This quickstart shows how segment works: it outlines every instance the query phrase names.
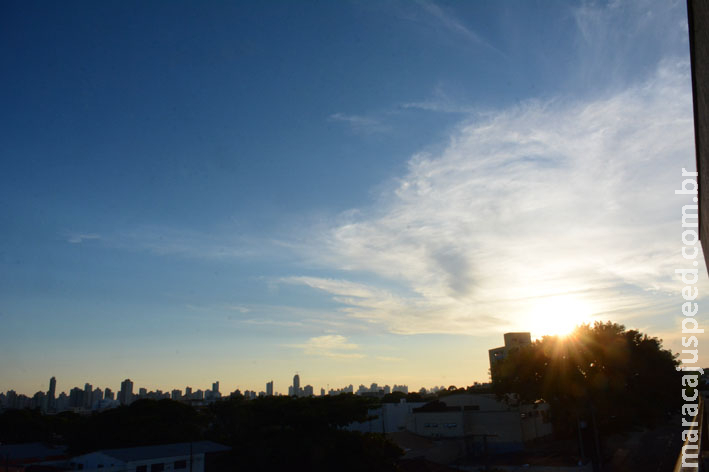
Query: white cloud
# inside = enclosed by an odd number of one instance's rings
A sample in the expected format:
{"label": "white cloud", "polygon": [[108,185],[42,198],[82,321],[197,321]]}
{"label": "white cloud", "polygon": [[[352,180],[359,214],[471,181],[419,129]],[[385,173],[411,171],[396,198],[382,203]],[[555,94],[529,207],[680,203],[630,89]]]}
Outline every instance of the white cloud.
{"label": "white cloud", "polygon": [[75,233],[68,236],[67,242],[74,244],[78,244],[88,240],[96,240],[101,239],[100,235],[93,233]]}
{"label": "white cloud", "polygon": [[482,111],[472,106],[460,103],[460,100],[452,98],[445,90],[442,84],[438,84],[433,91],[432,97],[425,100],[408,102],[400,105],[402,109],[417,109],[427,111],[446,113],[467,114],[479,113]]}
{"label": "white cloud", "polygon": [[128,230],[119,232],[103,238],[105,244],[112,247],[140,251],[145,251],[162,256],[179,256],[183,257],[219,260],[226,259],[239,259],[267,253],[273,249],[274,242],[266,239],[259,239],[257,245],[255,240],[250,240],[242,236],[233,236],[225,231],[208,233],[181,228],[153,225],[144,225]]}
{"label": "white cloud", "polygon": [[329,116],[330,121],[347,123],[353,131],[364,133],[378,133],[390,131],[390,127],[384,124],[378,119],[368,116],[356,115],[340,113],[335,113]]}
{"label": "white cloud", "polygon": [[636,314],[657,315],[667,306],[667,294],[677,291],[672,271],[678,263],[679,231],[677,214],[682,204],[674,194],[682,166],[691,167],[693,160],[693,126],[688,63],[664,61],[649,80],[608,97],[589,102],[533,101],[460,126],[439,155],[419,154],[410,160],[407,172],[382,199],[380,207],[348,213],[345,221],[316,236],[308,254],[326,268],[355,272],[360,282],[367,273],[403,286],[406,290],[386,291],[366,283],[298,276],[287,279],[332,294],[348,315],[384,324],[390,331],[402,333],[439,332],[483,333],[517,327],[534,305],[545,298],[568,293],[595,312],[621,321]]}
{"label": "white cloud", "polygon": [[498,53],[502,54],[501,51],[493,46],[473,30],[464,24],[450,12],[445,10],[435,3],[431,1],[423,1],[419,3],[428,14],[447,30],[471,43],[475,45],[483,46]]}
{"label": "white cloud", "polygon": [[303,349],[304,353],[310,355],[323,356],[332,358],[349,359],[356,359],[366,357],[358,351],[360,347],[356,344],[348,342],[347,338],[341,335],[337,335],[333,334],[314,337],[311,337],[305,344],[292,346]]}

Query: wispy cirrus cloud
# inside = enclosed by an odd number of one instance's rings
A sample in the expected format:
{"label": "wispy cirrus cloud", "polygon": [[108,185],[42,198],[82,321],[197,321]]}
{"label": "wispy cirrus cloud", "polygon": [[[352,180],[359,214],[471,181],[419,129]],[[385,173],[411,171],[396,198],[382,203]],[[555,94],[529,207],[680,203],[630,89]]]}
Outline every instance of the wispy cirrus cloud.
{"label": "wispy cirrus cloud", "polygon": [[478,46],[482,46],[499,54],[504,55],[504,53],[483,38],[476,32],[461,21],[451,12],[443,8],[437,4],[431,1],[420,1],[418,3],[426,13],[445,29],[450,32],[472,44]]}
{"label": "wispy cirrus cloud", "polygon": [[360,347],[356,344],[349,342],[347,338],[341,335],[332,334],[328,335],[318,336],[309,338],[304,344],[290,346],[302,349],[305,354],[319,356],[342,359],[357,359],[366,357],[359,351]]}
{"label": "wispy cirrus cloud", "polygon": [[381,206],[349,213],[345,221],[317,235],[308,253],[323,266],[346,273],[369,274],[398,283],[405,290],[388,292],[368,283],[312,277],[292,277],[287,279],[333,295],[347,315],[383,324],[391,331],[401,333],[440,332],[490,332],[518,326],[541,299],[570,294],[597,314],[623,321],[637,314],[657,316],[667,309],[667,294],[674,293],[673,267],[676,262],[677,205],[672,190],[683,161],[690,164],[693,151],[692,112],[687,61],[664,61],[649,79],[615,94],[591,101],[531,101],[461,125],[442,153],[415,155],[394,188],[381,197]]}
{"label": "wispy cirrus cloud", "polygon": [[90,240],[96,240],[101,239],[101,236],[95,233],[72,233],[67,237],[67,242],[74,244],[79,244],[85,241]]}
{"label": "wispy cirrus cloud", "polygon": [[432,97],[424,100],[407,102],[400,105],[401,109],[417,109],[427,111],[446,113],[465,114],[472,114],[481,111],[474,107],[461,102],[453,98],[446,92],[440,83],[434,89]]}
{"label": "wispy cirrus cloud", "polygon": [[383,122],[379,119],[372,116],[359,115],[340,113],[339,112],[332,114],[328,117],[329,121],[345,123],[354,131],[359,133],[370,134],[390,132],[391,126]]}
{"label": "wispy cirrus cloud", "polygon": [[[174,256],[192,258],[219,260],[238,259],[266,254],[273,251],[274,247],[279,246],[277,241],[264,238],[253,239],[243,236],[234,236],[235,231],[222,230],[217,232],[202,232],[175,226],[141,225],[133,228],[113,232],[91,239],[101,239],[102,243],[108,247],[132,251],[143,251],[162,256]],[[82,240],[89,239],[85,235]]]}

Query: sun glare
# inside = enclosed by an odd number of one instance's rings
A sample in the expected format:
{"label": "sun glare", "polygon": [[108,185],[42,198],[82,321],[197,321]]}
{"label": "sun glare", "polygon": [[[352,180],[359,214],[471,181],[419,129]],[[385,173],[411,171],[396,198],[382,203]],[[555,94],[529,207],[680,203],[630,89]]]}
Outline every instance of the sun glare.
{"label": "sun glare", "polygon": [[558,335],[563,336],[569,334],[577,326],[584,323],[589,323],[591,320],[592,311],[588,305],[582,301],[572,296],[556,296],[548,298],[542,300],[532,308],[529,314],[529,326],[532,327],[532,334],[536,337],[540,337],[544,335]]}

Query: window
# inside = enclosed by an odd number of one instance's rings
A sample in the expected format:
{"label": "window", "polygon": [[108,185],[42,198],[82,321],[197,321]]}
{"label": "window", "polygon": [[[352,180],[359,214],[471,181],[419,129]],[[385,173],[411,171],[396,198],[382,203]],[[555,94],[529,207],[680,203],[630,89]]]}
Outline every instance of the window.
{"label": "window", "polygon": [[151,465],[151,472],[163,472],[165,468],[165,464],[163,463],[156,463]]}
{"label": "window", "polygon": [[175,461],[174,464],[174,469],[177,470],[185,469],[187,468],[187,464],[186,460],[181,460],[179,461]]}

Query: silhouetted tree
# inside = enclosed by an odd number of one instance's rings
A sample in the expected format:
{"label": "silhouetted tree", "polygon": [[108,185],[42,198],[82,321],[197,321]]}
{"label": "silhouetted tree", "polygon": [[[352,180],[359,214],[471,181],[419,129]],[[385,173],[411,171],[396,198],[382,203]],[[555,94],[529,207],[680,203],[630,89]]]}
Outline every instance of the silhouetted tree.
{"label": "silhouetted tree", "polygon": [[350,423],[368,419],[368,408],[375,406],[374,399],[347,394],[314,398],[266,397],[250,401],[235,399],[218,402],[210,407],[211,427],[208,434],[209,438],[232,446],[233,450],[224,466],[225,470],[252,470],[256,471],[291,470],[327,471],[332,470],[360,470],[383,471],[395,470],[395,461],[401,454],[400,449],[380,436],[347,431],[340,428]]}
{"label": "silhouetted tree", "polygon": [[593,412],[600,423],[627,427],[633,424],[650,424],[676,407],[680,396],[677,391],[679,374],[674,369],[679,364],[672,352],[662,348],[661,340],[611,322],[603,323],[597,322],[593,325],[581,325],[571,334],[565,337],[549,336],[516,350],[493,367],[493,390],[499,395],[515,392],[520,400],[531,402],[542,398],[550,403],[557,425],[572,429],[575,421]]}

